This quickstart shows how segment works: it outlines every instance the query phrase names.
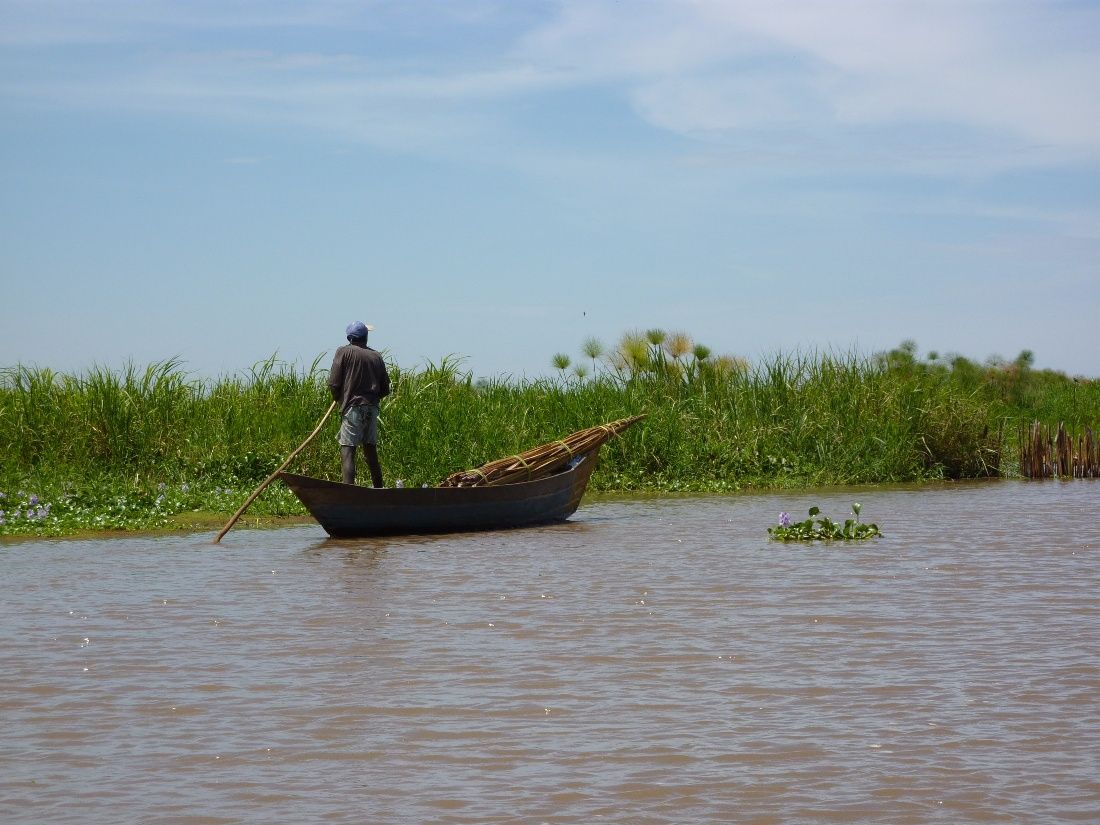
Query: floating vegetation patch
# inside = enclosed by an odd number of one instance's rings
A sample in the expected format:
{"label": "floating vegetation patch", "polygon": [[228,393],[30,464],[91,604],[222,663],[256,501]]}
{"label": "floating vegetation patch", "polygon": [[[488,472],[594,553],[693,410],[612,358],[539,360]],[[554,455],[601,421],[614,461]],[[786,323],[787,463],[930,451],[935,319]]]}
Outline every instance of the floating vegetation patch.
{"label": "floating vegetation patch", "polygon": [[795,523],[787,512],[781,512],[777,526],[768,528],[768,533],[772,539],[787,542],[841,541],[858,541],[883,536],[877,524],[860,522],[859,516],[862,506],[858,503],[852,503],[852,518],[848,518],[842,523],[836,522],[826,516],[822,516],[819,507],[813,506],[808,510],[809,518]]}

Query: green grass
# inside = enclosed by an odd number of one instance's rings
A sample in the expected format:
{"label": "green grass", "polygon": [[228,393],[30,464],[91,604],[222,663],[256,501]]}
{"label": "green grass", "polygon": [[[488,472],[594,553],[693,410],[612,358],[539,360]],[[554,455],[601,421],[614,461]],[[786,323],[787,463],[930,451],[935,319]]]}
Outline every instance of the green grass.
{"label": "green grass", "polygon": [[[643,412],[649,417],[604,448],[591,489],[613,491],[710,491],[978,477],[1013,473],[1017,425],[1036,419],[1077,427],[1100,420],[1100,384],[1013,364],[979,367],[963,359],[951,365],[919,361],[905,348],[872,359],[827,355],[777,355],[752,369],[734,359],[710,359],[706,348],[695,348],[695,356],[645,358],[644,345],[629,361],[594,362],[591,376],[518,382],[474,381],[453,358],[414,371],[391,367],[394,391],[382,407],[380,452],[387,483],[435,484],[450,473],[535,446],[591,425]],[[20,365],[0,372],[0,510],[6,511],[0,534],[62,534],[91,529],[143,529],[176,525],[183,513],[229,513],[310,433],[330,402],[323,368],[298,369],[270,359],[244,374],[207,382],[195,380],[175,361],[67,376]],[[291,468],[299,473],[339,479],[335,415]],[[251,508],[250,513],[273,516],[303,512],[283,485],[274,484]]]}

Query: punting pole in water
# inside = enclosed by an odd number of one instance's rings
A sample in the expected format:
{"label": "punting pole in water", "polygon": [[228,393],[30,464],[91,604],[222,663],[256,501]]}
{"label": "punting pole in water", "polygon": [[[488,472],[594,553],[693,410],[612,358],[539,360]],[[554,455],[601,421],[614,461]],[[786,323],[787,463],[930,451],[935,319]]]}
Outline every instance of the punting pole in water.
{"label": "punting pole in water", "polygon": [[293,451],[281,465],[267,478],[259,486],[236,512],[212,542],[216,545],[232,527],[244,512],[258,496],[291,462],[313,439],[318,433],[336,407],[337,402],[333,401],[315,429],[299,447]]}

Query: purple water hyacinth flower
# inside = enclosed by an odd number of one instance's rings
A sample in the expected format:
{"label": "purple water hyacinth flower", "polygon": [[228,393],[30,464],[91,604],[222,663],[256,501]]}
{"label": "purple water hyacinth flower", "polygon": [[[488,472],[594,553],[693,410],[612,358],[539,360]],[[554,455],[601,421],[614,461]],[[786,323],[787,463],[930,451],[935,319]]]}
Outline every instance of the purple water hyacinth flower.
{"label": "purple water hyacinth flower", "polygon": [[165,499],[165,495],[159,495],[155,502],[158,506],[163,503]]}
{"label": "purple water hyacinth flower", "polygon": [[159,493],[166,489],[166,483],[162,482],[160,483],[159,483],[157,488]]}
{"label": "purple water hyacinth flower", "polygon": [[48,510],[44,507],[39,507],[36,514],[37,519],[41,520],[45,519],[49,515]]}
{"label": "purple water hyacinth flower", "polygon": [[34,506],[38,505],[39,499],[36,494],[32,494],[29,499],[28,502],[29,505]]}
{"label": "purple water hyacinth flower", "polygon": [[791,518],[789,512],[784,511],[779,514],[779,525],[783,527],[789,527],[791,524]]}

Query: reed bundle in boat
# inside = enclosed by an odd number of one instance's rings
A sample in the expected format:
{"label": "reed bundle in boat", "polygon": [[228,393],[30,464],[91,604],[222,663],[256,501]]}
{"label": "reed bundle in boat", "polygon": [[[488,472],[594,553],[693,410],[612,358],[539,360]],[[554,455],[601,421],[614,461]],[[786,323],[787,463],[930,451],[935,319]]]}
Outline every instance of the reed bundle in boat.
{"label": "reed bundle in boat", "polygon": [[576,456],[591,452],[641,419],[645,415],[637,415],[575,432],[557,441],[548,443],[519,454],[496,460],[477,468],[456,472],[447,477],[439,487],[461,487],[499,485],[539,479],[548,476],[561,469]]}
{"label": "reed bundle in boat", "polygon": [[1029,427],[1020,431],[1020,463],[1022,476],[1033,478],[1057,477],[1068,478],[1100,478],[1100,446],[1091,428],[1086,425],[1082,434],[1075,438],[1066,431],[1064,424],[1060,423],[1056,429],[1035,422]]}

